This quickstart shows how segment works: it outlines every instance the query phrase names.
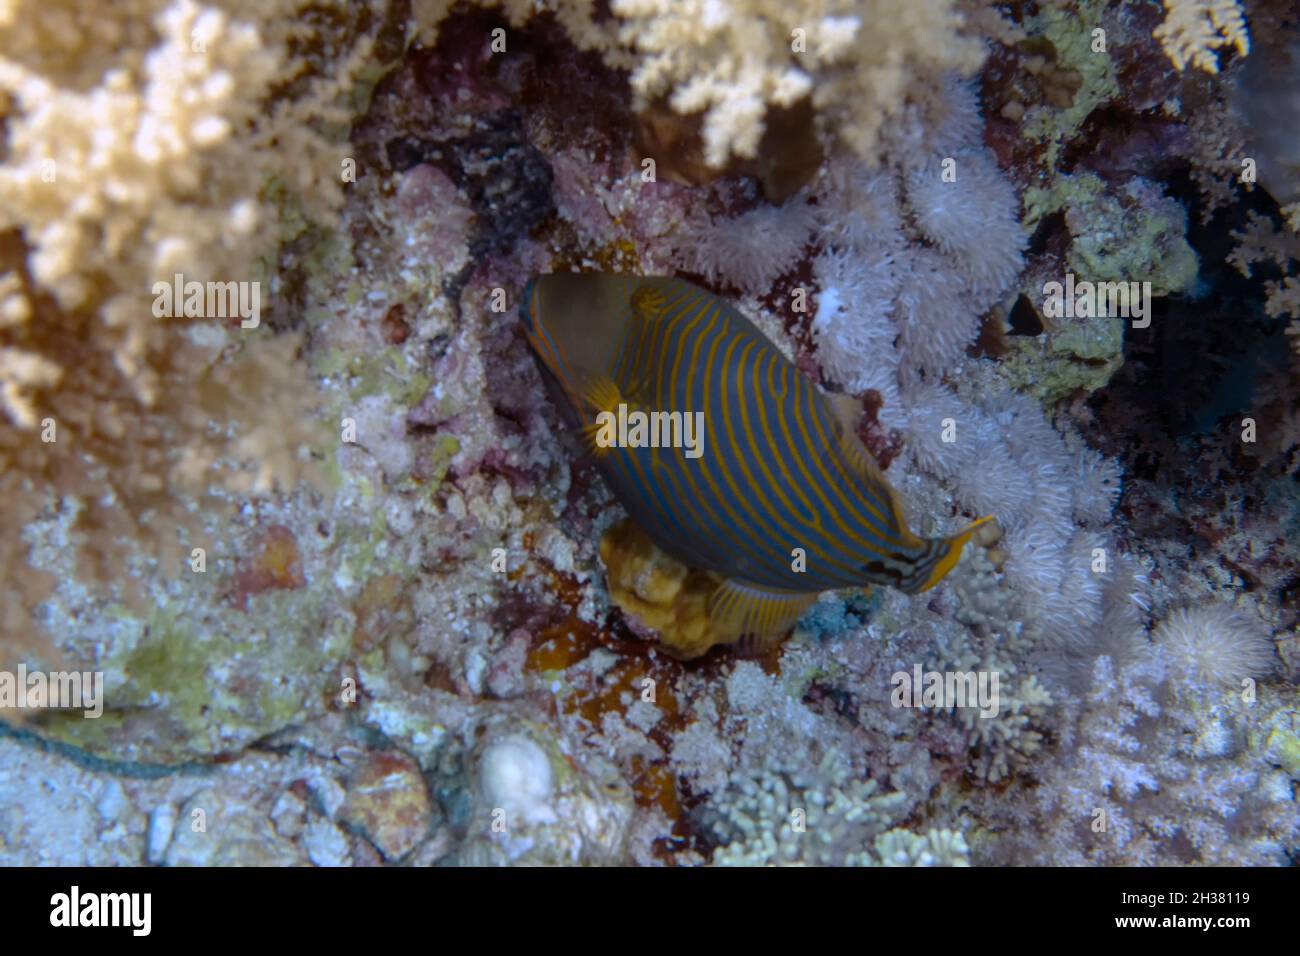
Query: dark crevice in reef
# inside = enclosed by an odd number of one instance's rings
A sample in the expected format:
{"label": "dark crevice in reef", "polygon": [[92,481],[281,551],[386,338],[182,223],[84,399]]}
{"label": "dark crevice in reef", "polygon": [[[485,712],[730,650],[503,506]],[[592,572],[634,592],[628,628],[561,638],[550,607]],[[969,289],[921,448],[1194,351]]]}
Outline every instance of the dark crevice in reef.
{"label": "dark crevice in reef", "polygon": [[[1200,258],[1200,277],[1194,293],[1153,300],[1150,329],[1126,329],[1123,368],[1087,401],[1094,420],[1084,427],[1092,444],[1122,461],[1126,479],[1119,512],[1135,538],[1186,542],[1189,554],[1216,552],[1219,565],[1234,575],[1243,590],[1267,589],[1293,623],[1299,615],[1295,571],[1281,566],[1270,543],[1259,535],[1286,534],[1300,519],[1297,474],[1287,472],[1291,460],[1277,445],[1282,416],[1297,405],[1287,366],[1290,350],[1284,321],[1265,313],[1265,281],[1279,277],[1275,268],[1259,267],[1247,279],[1227,260],[1235,244],[1231,233],[1244,227],[1251,211],[1278,221],[1278,205],[1261,189],[1241,195],[1236,203],[1201,222],[1202,198],[1184,170],[1165,180],[1166,191],[1189,209],[1188,240]],[[1255,516],[1281,512],[1282,525],[1261,526]],[[1245,419],[1255,421],[1256,442],[1242,440]]]}
{"label": "dark crevice in reef", "polygon": [[[1090,402],[1096,412],[1119,409],[1133,414],[1115,416],[1098,440],[1109,455],[1131,453],[1142,436],[1158,436],[1164,449],[1160,466],[1168,471],[1187,463],[1174,453],[1176,446],[1191,454],[1197,445],[1211,441],[1226,449],[1239,444],[1237,432],[1223,426],[1253,410],[1261,375],[1281,369],[1287,353],[1283,322],[1264,314],[1264,280],[1277,277],[1261,266],[1250,279],[1241,275],[1226,259],[1235,245],[1231,232],[1244,226],[1250,211],[1276,215],[1276,204],[1260,189],[1202,223],[1200,196],[1184,170],[1165,181],[1166,191],[1189,208],[1188,240],[1200,257],[1200,276],[1194,293],[1154,299],[1150,329],[1126,331],[1123,367],[1106,387],[1095,393]],[[1158,481],[1156,473],[1143,476]]]}
{"label": "dark crevice in reef", "polygon": [[[423,162],[435,166],[458,186],[477,215],[469,242],[469,261],[459,275],[447,278],[443,290],[458,309],[460,294],[485,263],[510,254],[519,238],[535,234],[553,219],[551,152],[560,148],[579,148],[596,164],[617,165],[632,143],[631,97],[626,75],[605,66],[597,54],[577,51],[553,15],[536,15],[524,27],[513,27],[496,11],[464,10],[441,24],[435,47],[411,49],[401,63],[376,87],[373,110],[356,127],[353,138],[361,162],[399,173]],[[495,30],[503,30],[504,51],[491,49]]]}
{"label": "dark crevice in reef", "polygon": [[1111,183],[1123,182],[1136,175],[1155,180],[1164,180],[1181,175],[1188,149],[1186,128],[1184,124],[1167,120],[1156,110],[1137,112],[1112,104],[1095,109],[1083,123],[1079,136],[1062,152],[1061,171],[1073,173],[1089,170]]}
{"label": "dark crevice in reef", "polygon": [[1029,298],[1022,293],[1016,300],[1008,316],[1009,334],[1024,336],[1036,336],[1045,331],[1041,316]]}
{"label": "dark crevice in reef", "polygon": [[508,252],[518,239],[527,236],[556,211],[551,191],[553,176],[551,166],[541,152],[526,139],[522,115],[517,109],[504,109],[480,117],[470,133],[450,139],[395,138],[386,144],[389,166],[395,171],[403,171],[421,163],[429,163],[444,172],[467,196],[477,218],[469,242],[469,260],[459,273],[444,280],[444,293],[458,311],[461,293],[485,255]]}
{"label": "dark crevice in reef", "polygon": [[1063,261],[1071,239],[1064,211],[1057,211],[1044,216],[1038,223],[1029,239],[1025,258],[1029,259],[1046,254]]}

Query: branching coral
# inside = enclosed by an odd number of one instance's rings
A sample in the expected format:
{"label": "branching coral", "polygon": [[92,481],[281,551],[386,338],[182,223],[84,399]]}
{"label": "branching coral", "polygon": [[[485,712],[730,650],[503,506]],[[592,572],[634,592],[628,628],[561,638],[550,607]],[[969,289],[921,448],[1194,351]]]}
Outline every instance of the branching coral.
{"label": "branching coral", "polygon": [[[265,215],[256,200],[257,183],[237,159],[249,146],[235,137],[255,119],[257,99],[277,74],[276,54],[265,48],[254,25],[231,20],[223,12],[182,1],[156,12],[152,3],[115,11],[122,28],[147,29],[150,18],[159,42],[140,63],[105,64],[104,84],[89,91],[59,84],[59,73],[39,74],[12,57],[0,61],[0,83],[9,95],[8,161],[0,171],[0,226],[21,229],[32,281],[53,297],[62,314],[98,310],[103,331],[99,338],[137,398],[149,405],[158,400],[159,376],[151,365],[178,323],[160,321],[149,308],[153,283],[181,273],[199,278],[248,275],[247,246]],[[59,30],[75,21],[76,13],[55,5],[37,4],[14,14],[21,30]]]}
{"label": "branching coral", "polygon": [[1032,815],[1033,838],[1013,837],[1000,850],[1032,854],[1017,860],[1061,864],[1161,865],[1196,863],[1248,865],[1283,864],[1285,850],[1300,837],[1300,817],[1296,813],[1290,787],[1270,765],[1268,754],[1249,743],[1271,719],[1277,702],[1244,704],[1233,696],[1210,696],[1173,674],[1161,649],[1140,638],[1123,665],[1107,655],[1097,659],[1087,695],[1065,715],[1068,732],[1056,762],[1042,769],[1035,799],[1011,814]]}
{"label": "branching coral", "polygon": [[1267,296],[1263,307],[1268,314],[1279,317],[1288,317],[1292,320],[1287,329],[1296,356],[1300,358],[1300,278],[1295,274],[1300,265],[1300,231],[1293,222],[1281,229],[1252,210],[1243,229],[1233,232],[1237,245],[1227,259],[1242,275],[1250,277],[1256,265],[1271,265],[1283,271],[1281,279],[1263,281]]}
{"label": "branching coral", "polygon": [[[900,816],[907,799],[902,793],[879,794],[875,781],[850,779],[836,755],[829,753],[815,776],[798,775],[790,778],[770,770],[739,781],[710,805],[711,830],[724,845],[714,852],[713,863],[720,865],[880,865],[869,848]],[[892,865],[898,865],[900,851],[909,862],[923,858],[916,847],[896,833],[881,844]],[[961,856],[955,841],[936,839],[939,848],[947,844],[946,860]]]}
{"label": "branching coral", "polygon": [[[4,92],[7,148],[0,175],[4,318],[0,322],[0,383],[3,387],[0,445],[4,493],[16,506],[5,516],[5,577],[20,582],[23,547],[12,540],[50,492],[82,502],[81,537],[73,544],[106,568],[129,537],[148,535],[175,554],[178,528],[188,525],[183,494],[222,484],[239,493],[293,484],[308,470],[298,452],[321,436],[295,341],[272,338],[268,327],[294,324],[273,294],[268,259],[284,236],[269,226],[287,209],[326,222],[342,200],[341,160],[346,151],[316,130],[348,119],[335,100],[353,86],[370,48],[367,36],[341,31],[328,80],[287,24],[306,5],[300,1],[250,8],[134,0],[97,13],[92,27],[80,3],[6,3],[0,14],[0,87]],[[222,295],[241,284],[259,314],[234,314],[232,301],[208,294],[200,309],[159,307],[155,283],[171,284],[179,274],[182,282],[221,283]],[[35,590],[5,601],[12,608],[28,606],[41,595]]]}
{"label": "branching coral", "polygon": [[1183,70],[1189,63],[1209,73],[1217,73],[1219,69],[1218,51],[1230,46],[1243,56],[1249,52],[1250,43],[1244,14],[1236,0],[1164,0],[1166,15],[1164,22],[1156,28],[1154,35],[1178,70]]}
{"label": "branching coral", "polygon": [[[1271,264],[1286,273],[1293,269],[1295,263],[1300,263],[1300,232],[1280,229],[1267,219],[1252,211],[1249,215],[1245,227],[1232,233],[1237,245],[1227,259],[1242,275],[1250,277],[1254,266],[1260,264]],[[1272,315],[1287,315],[1300,320],[1300,293],[1295,275],[1285,275],[1282,281],[1269,281],[1265,283],[1269,296],[1266,307]]]}
{"label": "branching coral", "polygon": [[954,866],[958,867],[969,866],[969,849],[961,833],[948,829],[931,829],[923,836],[904,829],[896,828],[878,836],[875,841],[875,848],[881,866]]}
{"label": "branching coral", "polygon": [[[703,113],[706,159],[712,166],[722,166],[730,155],[754,156],[761,139],[767,108],[789,106],[807,97],[860,156],[870,157],[883,123],[901,111],[906,99],[930,83],[936,92],[943,73],[952,70],[971,72],[983,58],[979,40],[961,35],[962,19],[950,0],[868,0],[810,0],[794,4],[757,0],[741,0],[732,4],[676,3],[666,0],[614,0],[612,10],[625,21],[622,37],[642,55],[632,74],[633,88],[644,103],[666,95],[673,109],[682,114]],[[883,43],[869,38],[883,29]]]}

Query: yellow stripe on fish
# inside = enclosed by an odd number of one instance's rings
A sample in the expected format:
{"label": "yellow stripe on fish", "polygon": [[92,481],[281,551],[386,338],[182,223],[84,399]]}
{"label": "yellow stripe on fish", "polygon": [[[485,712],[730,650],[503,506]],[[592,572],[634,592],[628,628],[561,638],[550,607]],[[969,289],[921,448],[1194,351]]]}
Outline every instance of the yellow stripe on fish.
{"label": "yellow stripe on fish", "polygon": [[[723,579],[709,606],[711,621],[722,632],[736,636],[772,634],[787,629],[820,591],[877,583],[915,594],[935,586],[959,560],[964,545],[989,518],[982,518],[947,538],[919,538],[907,528],[900,498],[853,431],[853,401],[825,394],[729,303],[682,279],[598,274],[553,274],[536,278],[527,286],[521,311],[528,342],[590,446],[597,414],[640,412],[650,420],[649,440],[599,448],[597,464],[631,517],[661,549],[688,566]],[[703,414],[698,458],[662,444],[668,427],[688,420],[671,416]],[[645,429],[627,434],[646,439]]]}

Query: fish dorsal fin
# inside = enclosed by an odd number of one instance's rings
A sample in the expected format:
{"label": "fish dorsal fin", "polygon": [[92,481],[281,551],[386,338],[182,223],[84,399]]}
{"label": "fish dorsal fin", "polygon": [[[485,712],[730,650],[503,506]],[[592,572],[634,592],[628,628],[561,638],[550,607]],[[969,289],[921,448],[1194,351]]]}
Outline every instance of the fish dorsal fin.
{"label": "fish dorsal fin", "polygon": [[826,397],[835,425],[839,450],[852,473],[856,476],[863,490],[888,506],[904,541],[909,547],[920,547],[921,541],[908,529],[901,495],[889,482],[873,456],[857,435],[857,425],[862,412],[861,403],[850,396],[842,394],[827,394]]}
{"label": "fish dorsal fin", "polygon": [[720,638],[733,640],[747,635],[751,638],[779,640],[798,620],[811,604],[817,600],[819,592],[805,593],[766,588],[731,577],[724,581],[709,598],[708,610],[711,625]]}
{"label": "fish dorsal fin", "polygon": [[874,482],[886,484],[878,465],[857,434],[856,427],[862,412],[861,403],[850,396],[842,394],[827,394],[826,396],[835,424],[840,449],[854,473],[870,479]]}

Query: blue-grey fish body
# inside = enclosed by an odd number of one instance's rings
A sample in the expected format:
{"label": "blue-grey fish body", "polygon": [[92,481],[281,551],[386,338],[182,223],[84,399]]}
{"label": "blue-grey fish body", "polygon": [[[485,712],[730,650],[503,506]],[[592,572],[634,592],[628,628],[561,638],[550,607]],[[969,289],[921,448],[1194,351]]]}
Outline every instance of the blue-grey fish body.
{"label": "blue-grey fish body", "polygon": [[739,635],[785,629],[822,590],[885,583],[913,594],[931,588],[955,565],[967,540],[986,518],[947,538],[919,538],[908,530],[898,496],[854,432],[842,401],[825,395],[750,322],[724,300],[679,278],[555,273],[529,283],[521,310],[528,340],[587,437],[601,471],[632,518],[660,548],[690,567],[712,572],[723,579],[709,613],[721,630]]}

